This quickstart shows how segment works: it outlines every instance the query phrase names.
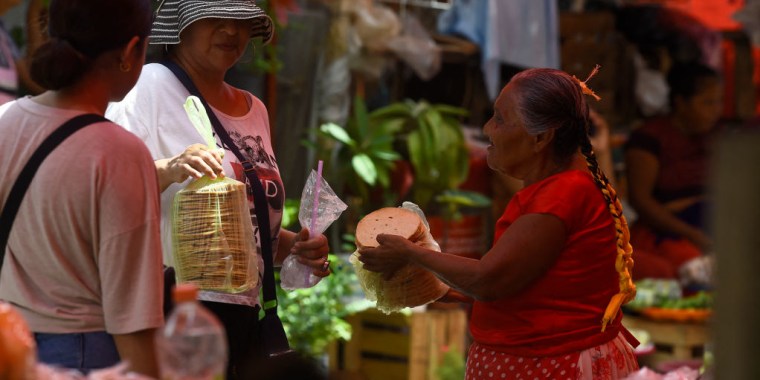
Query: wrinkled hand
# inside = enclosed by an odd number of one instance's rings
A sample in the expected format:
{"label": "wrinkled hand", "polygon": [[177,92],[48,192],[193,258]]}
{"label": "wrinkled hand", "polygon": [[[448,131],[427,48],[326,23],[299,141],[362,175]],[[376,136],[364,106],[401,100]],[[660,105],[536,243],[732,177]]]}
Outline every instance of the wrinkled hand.
{"label": "wrinkled hand", "polygon": [[455,289],[449,288],[446,294],[436,301],[446,303],[460,303],[471,304],[475,301],[471,297],[466,295]]}
{"label": "wrinkled hand", "polygon": [[410,258],[417,246],[409,240],[397,235],[385,234],[381,234],[376,237],[380,246],[373,248],[363,248],[359,249],[359,259],[363,264],[363,268],[370,271],[381,273],[384,279],[389,280],[400,269],[404,266],[410,263]]}
{"label": "wrinkled hand", "polygon": [[294,244],[290,252],[291,255],[296,255],[298,262],[313,269],[313,274],[318,277],[327,277],[331,272],[329,268],[329,262],[328,257],[329,247],[327,239],[324,235],[320,235],[313,238],[309,238],[309,229],[303,228],[296,236]]}
{"label": "wrinkled hand", "polygon": [[169,161],[168,166],[169,172],[173,182],[182,183],[189,177],[197,179],[205,175],[213,179],[224,175],[222,165],[223,151],[218,149],[210,149],[206,146],[202,144],[194,144],[187,147],[184,152],[176,156]]}

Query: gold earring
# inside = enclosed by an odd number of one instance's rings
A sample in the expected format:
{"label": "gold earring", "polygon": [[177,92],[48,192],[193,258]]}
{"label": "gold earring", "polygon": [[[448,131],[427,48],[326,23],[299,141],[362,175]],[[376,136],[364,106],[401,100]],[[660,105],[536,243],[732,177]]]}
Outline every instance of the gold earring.
{"label": "gold earring", "polygon": [[125,72],[129,72],[131,69],[131,65],[125,62],[121,62],[119,66],[120,71]]}

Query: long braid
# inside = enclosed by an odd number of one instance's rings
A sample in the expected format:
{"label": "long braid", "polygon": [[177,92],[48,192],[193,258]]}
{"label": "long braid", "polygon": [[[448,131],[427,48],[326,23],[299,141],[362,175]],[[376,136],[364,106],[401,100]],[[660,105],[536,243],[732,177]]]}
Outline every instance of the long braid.
{"label": "long braid", "polygon": [[602,332],[618,313],[620,306],[634,298],[636,290],[631,278],[633,264],[629,230],[616,192],[605,175],[600,169],[588,136],[588,106],[583,95],[591,95],[597,100],[601,99],[585,84],[600,70],[598,64],[584,82],[562,71],[551,69],[529,69],[516,74],[509,82],[521,91],[518,102],[519,112],[528,133],[534,136],[551,130],[555,131],[553,145],[555,158],[559,161],[570,161],[580,148],[586,159],[587,165],[604,197],[615,223],[617,254],[615,268],[619,276],[619,292],[613,296],[606,308],[602,320]]}
{"label": "long braid", "polygon": [[633,251],[630,241],[630,235],[626,219],[623,214],[622,205],[615,190],[604,173],[600,168],[588,136],[584,131],[580,146],[588,167],[607,204],[614,221],[617,240],[617,256],[615,267],[619,277],[619,291],[610,301],[605,311],[602,321],[602,331],[604,331],[607,325],[616,315],[621,305],[630,301],[635,297],[636,289],[631,277],[633,262],[632,255]]}

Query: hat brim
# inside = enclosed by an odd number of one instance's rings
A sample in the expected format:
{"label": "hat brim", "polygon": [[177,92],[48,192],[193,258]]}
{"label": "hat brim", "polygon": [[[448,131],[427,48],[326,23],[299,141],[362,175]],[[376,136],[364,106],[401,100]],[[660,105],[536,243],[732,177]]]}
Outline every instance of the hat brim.
{"label": "hat brim", "polygon": [[251,32],[251,38],[261,38],[265,45],[272,40],[274,31],[274,24],[271,18],[251,0],[165,0],[158,10],[153,23],[149,40],[149,44],[180,44],[180,35],[185,28],[196,21],[207,18],[235,19],[240,20],[254,20]]}

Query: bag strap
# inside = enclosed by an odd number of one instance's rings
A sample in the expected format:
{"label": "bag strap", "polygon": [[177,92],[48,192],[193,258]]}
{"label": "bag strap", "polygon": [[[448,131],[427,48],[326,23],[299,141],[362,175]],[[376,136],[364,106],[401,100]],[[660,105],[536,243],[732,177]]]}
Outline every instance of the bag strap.
{"label": "bag strap", "polygon": [[258,177],[254,166],[240,151],[200,93],[187,73],[177,64],[169,59],[160,63],[170,69],[190,93],[198,98],[205,108],[212,126],[224,145],[236,156],[243,166],[244,172],[250,183],[253,192],[254,204],[260,235],[262,254],[265,267],[263,282],[263,298],[262,307],[266,314],[277,314],[277,300],[274,275],[273,254],[271,243],[271,235],[269,219],[269,209],[264,189]]}
{"label": "bag strap", "polygon": [[74,117],[65,122],[48,136],[33,153],[17,178],[11,190],[0,215],[0,271],[2,267],[7,243],[16,215],[25,196],[27,190],[41,164],[50,153],[67,138],[82,128],[91,124],[108,120],[102,116],[95,114],[82,114]]}

